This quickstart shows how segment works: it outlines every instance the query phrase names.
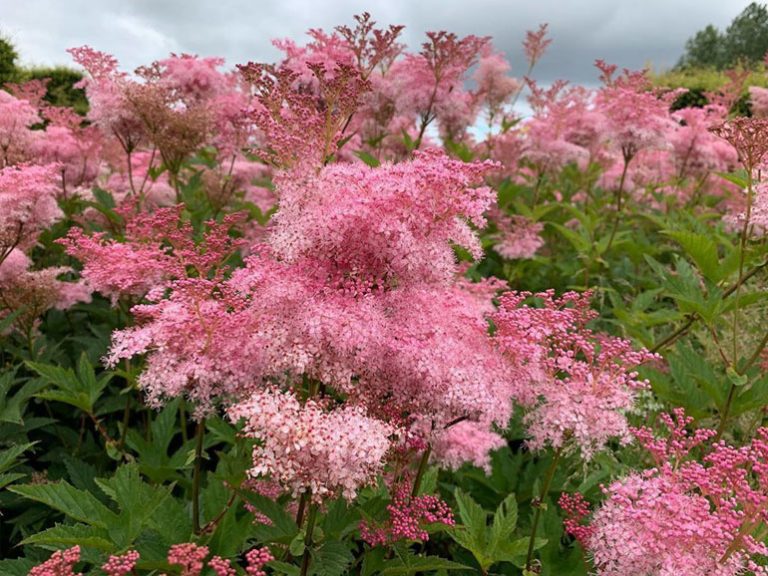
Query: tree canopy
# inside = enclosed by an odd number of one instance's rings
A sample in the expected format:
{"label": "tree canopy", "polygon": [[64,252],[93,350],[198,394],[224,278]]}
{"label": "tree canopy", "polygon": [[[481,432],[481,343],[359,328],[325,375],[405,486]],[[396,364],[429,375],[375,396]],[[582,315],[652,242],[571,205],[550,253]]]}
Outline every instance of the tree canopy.
{"label": "tree canopy", "polygon": [[768,9],[766,5],[754,2],[747,6],[723,32],[711,24],[699,31],[686,42],[685,51],[678,64],[678,68],[692,68],[703,67],[721,70],[739,65],[753,66],[763,60],[768,50]]}

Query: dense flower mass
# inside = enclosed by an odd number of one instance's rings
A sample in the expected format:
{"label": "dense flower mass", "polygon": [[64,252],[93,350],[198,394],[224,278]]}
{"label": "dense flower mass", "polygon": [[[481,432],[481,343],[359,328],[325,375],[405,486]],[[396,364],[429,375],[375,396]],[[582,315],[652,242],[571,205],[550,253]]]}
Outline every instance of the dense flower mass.
{"label": "dense flower mass", "polygon": [[[700,429],[690,432],[685,428],[694,421],[678,409],[672,417],[663,414],[662,420],[668,430],[667,437],[658,437],[648,428],[637,429],[636,436],[657,462],[656,468],[634,473],[603,488],[606,498],[586,525],[582,522],[589,512],[582,499],[568,496],[560,501],[570,516],[566,526],[583,544],[592,556],[599,574],[609,576],[620,575],[714,574],[726,576],[746,573],[765,574],[765,567],[758,565],[755,560],[766,555],[768,549],[758,535],[766,523],[765,503],[768,498],[765,471],[768,430],[761,428],[750,445],[735,448],[722,441],[706,446],[707,441],[716,435],[715,430]],[[701,462],[692,458],[691,453],[703,446],[708,448]]]}
{"label": "dense flower mass", "polygon": [[[569,440],[576,444],[587,460],[613,437],[626,442],[629,438],[629,426],[624,412],[633,407],[636,392],[649,384],[634,371],[636,367],[656,357],[644,350],[635,351],[629,341],[593,332],[587,325],[597,316],[590,308],[591,294],[567,293],[557,299],[551,291],[537,294],[511,292],[504,295],[498,312],[492,316],[497,329],[495,339],[524,380],[518,388],[515,399],[528,409],[525,417],[531,448],[540,450],[548,445],[560,451]],[[533,296],[541,304],[535,307],[524,302]]]}
{"label": "dense flower mass", "polygon": [[395,432],[390,425],[366,416],[362,410],[354,407],[333,409],[326,409],[319,403],[309,399],[303,406],[291,393],[266,390],[254,394],[246,401],[230,408],[229,413],[233,420],[245,419],[245,434],[260,439],[261,443],[253,452],[254,467],[249,471],[252,476],[269,476],[282,484],[295,495],[308,492],[317,500],[338,492],[350,501],[354,498],[359,488],[372,483],[383,467],[385,457],[390,447],[390,436]]}
{"label": "dense flower mass", "polygon": [[290,262],[308,256],[326,262],[330,269],[338,268],[339,282],[360,282],[359,291],[386,290],[393,286],[421,282],[448,281],[455,273],[455,257],[450,246],[451,242],[462,245],[476,257],[482,255],[478,240],[468,223],[481,227],[485,225],[484,213],[493,201],[493,192],[487,187],[479,185],[492,164],[472,164],[451,159],[439,152],[431,151],[419,154],[411,161],[372,169],[364,166],[339,164],[325,169],[317,179],[289,181],[280,186],[281,206],[275,218],[275,229],[271,242],[278,256]]}
{"label": "dense flower mass", "polygon": [[3,168],[0,172],[0,262],[2,262],[15,247],[26,251],[34,245],[40,232],[62,217],[62,213],[56,201],[55,193],[56,165],[41,166],[31,165],[23,165]]}
{"label": "dense flower mass", "polygon": [[[350,26],[310,30],[307,41],[275,40],[279,61],[228,66],[221,58],[174,53],[128,73],[113,56],[86,46],[69,51],[84,73],[79,82],[31,80],[0,89],[0,481],[3,509],[0,551],[30,558],[0,560],[0,573],[46,576],[177,574],[184,576],[395,574],[471,569],[483,574],[508,573],[619,576],[768,575],[768,431],[765,427],[765,299],[768,217],[768,90],[746,86],[750,70],[730,71],[719,89],[703,93],[663,87],[657,75],[596,61],[599,86],[536,83],[532,72],[551,42],[546,24],[526,34],[519,64],[484,37],[433,30],[415,50],[403,44],[402,25],[380,26],[365,12]],[[84,98],[75,109],[60,105],[62,96]],[[518,115],[520,97],[528,97],[530,117]],[[748,92],[753,116],[740,115]],[[56,551],[44,562],[35,547]],[[565,519],[550,505],[558,496]]]}

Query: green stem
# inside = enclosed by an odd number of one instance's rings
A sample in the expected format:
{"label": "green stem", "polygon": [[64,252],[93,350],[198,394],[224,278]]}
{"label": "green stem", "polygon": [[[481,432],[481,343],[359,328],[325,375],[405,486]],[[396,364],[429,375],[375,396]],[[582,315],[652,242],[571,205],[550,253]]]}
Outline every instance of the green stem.
{"label": "green stem", "polygon": [[193,530],[195,534],[199,534],[201,530],[200,519],[200,494],[201,484],[202,462],[202,455],[204,442],[205,420],[201,420],[197,425],[196,434],[195,461],[193,476],[192,497]]}
{"label": "green stem", "polygon": [[[753,197],[753,187],[751,170],[749,170],[747,177],[747,205],[744,224],[741,231],[739,249],[739,273],[736,291],[736,306],[733,313],[732,330],[732,339],[733,357],[732,364],[734,367],[738,366],[738,342],[740,318],[741,317],[739,299],[741,288],[744,282],[744,269],[747,237],[751,216],[751,212]],[[730,386],[726,402],[723,409],[715,438],[715,441],[719,441],[724,433],[728,418],[735,397],[736,385],[733,381]],[[738,374],[743,374],[747,368],[746,366],[740,371],[736,370]]]}
{"label": "green stem", "polygon": [[[651,352],[655,353],[675,342],[678,338],[686,333],[700,317],[694,312],[688,315],[688,319],[685,324],[666,337],[650,349]],[[730,296],[739,289],[739,287],[745,283],[768,265],[768,260],[752,269],[746,274],[739,281],[723,292],[721,299],[724,300]]]}
{"label": "green stem", "polygon": [[313,543],[313,532],[318,508],[317,504],[310,504],[307,522],[306,532],[304,542],[304,549],[301,566],[300,576],[307,576],[311,558],[311,547]]}
{"label": "green stem", "polygon": [[185,444],[188,440],[187,420],[185,406],[185,401],[183,397],[179,404],[179,409],[180,423],[183,443]]}
{"label": "green stem", "polygon": [[296,525],[300,530],[303,522],[306,509],[307,502],[309,501],[309,495],[306,491],[301,495],[298,507],[296,518]]}
{"label": "green stem", "polygon": [[412,497],[416,497],[418,495],[422,480],[427,468],[428,462],[431,455],[432,447],[430,442],[425,450],[419,463],[419,465],[412,489]]}
{"label": "green stem", "polygon": [[563,451],[563,447],[559,447],[555,452],[551,463],[546,473],[545,479],[540,494],[539,498],[532,503],[536,508],[527,552],[526,563],[526,570],[531,570],[535,545],[535,541],[541,516],[544,501],[549,491],[561,455]]}
{"label": "green stem", "polygon": [[[721,413],[721,418],[717,430],[715,441],[720,440],[725,430],[729,413],[731,409],[733,401],[735,397],[736,385],[732,383],[730,387],[726,402]],[[744,375],[759,358],[761,353],[768,344],[768,331],[763,338],[751,356],[747,361],[740,369],[736,371],[738,375]]]}
{"label": "green stem", "polygon": [[623,207],[622,201],[624,188],[629,164],[631,159],[625,156],[623,170],[620,179],[619,187],[616,194],[616,205],[617,209],[615,215],[611,232],[605,251],[607,254],[611,247],[618,229]]}

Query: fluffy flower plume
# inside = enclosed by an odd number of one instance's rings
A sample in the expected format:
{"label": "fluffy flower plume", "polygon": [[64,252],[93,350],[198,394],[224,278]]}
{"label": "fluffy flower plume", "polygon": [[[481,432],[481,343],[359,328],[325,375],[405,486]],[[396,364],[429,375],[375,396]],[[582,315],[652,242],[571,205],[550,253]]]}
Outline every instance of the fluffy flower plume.
{"label": "fluffy flower plume", "polygon": [[544,228],[542,224],[534,222],[523,216],[517,215],[508,215],[499,211],[493,218],[498,230],[494,248],[502,257],[510,259],[528,259],[533,258],[539,249],[545,244],[540,235]]}
{"label": "fluffy flower plume", "polygon": [[449,469],[456,470],[466,463],[470,463],[482,469],[489,474],[491,469],[491,452],[507,445],[506,441],[498,434],[488,429],[488,427],[471,421],[462,421],[450,427],[439,435],[433,446],[433,459],[444,467]]}
{"label": "fluffy flower plume", "polygon": [[255,477],[268,475],[295,495],[309,492],[317,501],[337,492],[351,501],[359,488],[372,483],[383,467],[385,457],[390,447],[390,437],[394,431],[392,427],[381,421],[368,417],[360,408],[347,406],[328,410],[315,400],[309,400],[302,405],[296,397],[290,393],[267,389],[255,393],[246,401],[232,407],[227,411],[233,420],[245,419],[245,434],[261,440],[253,453],[254,466],[249,473]]}
{"label": "fluffy flower plume", "polygon": [[276,227],[271,242],[277,254],[290,262],[311,255],[338,269],[339,281],[359,285],[359,291],[384,290],[395,285],[425,281],[447,280],[455,274],[456,266],[450,243],[460,244],[479,258],[482,253],[478,239],[467,223],[482,227],[485,222],[483,214],[493,200],[493,191],[481,185],[483,176],[493,164],[465,164],[437,152],[419,153],[413,161],[373,169],[360,165],[338,165],[327,168],[316,179],[288,181],[280,186],[281,208],[275,218]]}
{"label": "fluffy flower plume", "polygon": [[747,573],[764,574],[768,572],[759,562],[768,552],[760,534],[766,523],[765,505],[768,500],[768,470],[765,464],[768,453],[768,430],[760,429],[755,439],[747,446],[736,448],[719,441],[707,449],[701,462],[689,455],[697,447],[701,448],[716,432],[709,430],[686,431],[692,421],[679,410],[671,417],[665,416],[662,421],[669,430],[667,437],[658,437],[649,429],[638,429],[638,439],[651,451],[658,463],[658,467],[642,472],[634,472],[604,488],[606,499],[586,524],[577,521],[577,517],[585,517],[588,511],[581,500],[568,499],[566,507],[572,518],[569,530],[578,536],[589,552],[600,576],[695,575],[704,573],[720,576],[734,576]]}
{"label": "fluffy flower plume", "polygon": [[[644,350],[634,351],[630,342],[622,339],[592,332],[586,325],[597,316],[590,308],[591,293],[580,294],[569,292],[558,299],[550,291],[537,294],[511,292],[502,296],[499,311],[492,316],[497,329],[495,340],[519,372],[522,383],[518,388],[516,398],[528,411],[524,420],[528,428],[531,449],[541,449],[548,445],[560,450],[568,441],[573,441],[587,460],[613,438],[629,441],[629,429],[624,412],[632,408],[637,390],[646,388],[647,382],[639,378],[634,368],[657,357]],[[532,295],[539,302],[537,307],[525,303]]]}
{"label": "fluffy flower plume", "polygon": [[0,170],[0,263],[15,247],[25,251],[34,245],[40,232],[60,218],[62,214],[55,197],[57,170],[56,165],[37,166],[32,164],[13,167],[7,167]]}

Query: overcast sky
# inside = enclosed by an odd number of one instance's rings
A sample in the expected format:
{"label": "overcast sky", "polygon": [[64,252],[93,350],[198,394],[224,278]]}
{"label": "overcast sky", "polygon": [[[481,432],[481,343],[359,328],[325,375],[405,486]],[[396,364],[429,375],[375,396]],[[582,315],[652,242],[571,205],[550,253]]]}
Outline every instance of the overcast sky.
{"label": "overcast sky", "polygon": [[412,48],[418,47],[425,31],[443,29],[461,34],[491,35],[496,46],[508,53],[516,73],[523,74],[523,57],[520,43],[526,30],[548,21],[554,42],[534,76],[545,84],[559,77],[578,83],[592,84],[597,79],[592,64],[597,57],[630,69],[651,65],[656,69],[670,68],[681,54],[686,39],[709,23],[723,28],[750,3],[746,0],[373,0],[366,1],[337,0],[0,0],[0,33],[13,40],[25,64],[70,64],[66,48],[86,44],[115,55],[127,71],[173,52],[225,57],[229,66],[250,61],[273,61],[279,53],[270,45],[270,39],[287,37],[300,40],[307,28],[326,28],[350,22],[353,14],[368,10],[380,24],[405,24],[404,40]]}

